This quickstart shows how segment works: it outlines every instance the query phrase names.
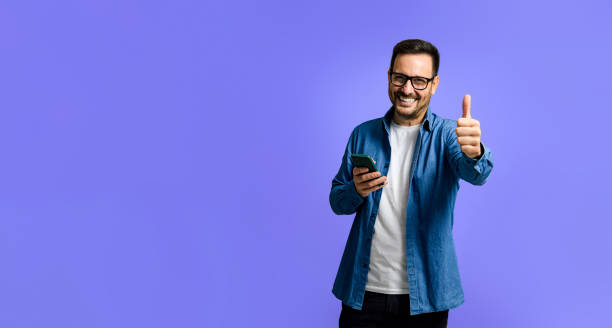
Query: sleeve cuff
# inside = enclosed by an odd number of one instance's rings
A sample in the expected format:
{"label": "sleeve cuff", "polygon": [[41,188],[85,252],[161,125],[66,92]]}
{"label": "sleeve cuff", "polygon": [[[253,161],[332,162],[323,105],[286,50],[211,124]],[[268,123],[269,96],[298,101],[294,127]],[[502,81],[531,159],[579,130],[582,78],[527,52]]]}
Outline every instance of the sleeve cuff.
{"label": "sleeve cuff", "polygon": [[351,204],[355,207],[360,205],[366,198],[366,197],[361,196],[357,191],[353,180],[351,180],[350,183],[346,183],[348,195],[350,198]]}
{"label": "sleeve cuff", "polygon": [[463,153],[464,158],[469,162],[478,173],[482,173],[484,167],[490,155],[490,151],[481,141],[480,145],[481,149],[481,154],[480,156],[476,158],[472,158]]}

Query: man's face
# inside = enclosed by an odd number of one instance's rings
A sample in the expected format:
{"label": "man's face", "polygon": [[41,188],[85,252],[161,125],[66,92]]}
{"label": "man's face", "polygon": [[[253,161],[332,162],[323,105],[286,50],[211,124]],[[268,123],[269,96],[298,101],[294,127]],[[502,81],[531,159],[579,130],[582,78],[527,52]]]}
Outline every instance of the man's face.
{"label": "man's face", "polygon": [[[403,87],[398,87],[391,83],[391,71],[388,71],[389,97],[395,108],[395,114],[400,118],[411,122],[417,120],[423,116],[427,110],[431,96],[435,93],[439,80],[438,76],[428,83],[427,87],[423,90],[415,90],[409,80]],[[395,59],[393,68],[393,72],[399,73],[413,77],[420,77],[431,78],[433,74],[433,64],[432,57],[427,54],[399,54]]]}

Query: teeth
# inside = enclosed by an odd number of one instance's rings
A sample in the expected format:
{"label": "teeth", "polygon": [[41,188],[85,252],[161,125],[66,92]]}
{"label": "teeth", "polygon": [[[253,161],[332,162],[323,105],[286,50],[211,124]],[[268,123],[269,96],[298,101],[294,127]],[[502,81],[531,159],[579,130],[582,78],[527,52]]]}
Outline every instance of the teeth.
{"label": "teeth", "polygon": [[413,98],[405,98],[400,96],[399,98],[401,98],[399,99],[405,102],[411,103],[415,101],[417,99]]}

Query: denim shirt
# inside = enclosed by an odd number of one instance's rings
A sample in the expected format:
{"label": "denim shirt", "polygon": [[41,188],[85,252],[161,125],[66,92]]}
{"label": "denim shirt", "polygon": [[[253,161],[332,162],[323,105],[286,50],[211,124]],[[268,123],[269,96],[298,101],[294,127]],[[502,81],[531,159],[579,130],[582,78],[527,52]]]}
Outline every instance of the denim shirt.
{"label": "denim shirt", "polygon": [[[411,315],[453,309],[465,302],[463,294],[452,233],[454,207],[460,178],[474,185],[481,185],[485,183],[493,167],[493,158],[489,149],[481,143],[482,156],[478,159],[473,159],[464,154],[457,142],[456,121],[440,117],[428,108],[416,142],[409,174],[410,185],[406,211],[406,257],[410,296],[410,311]],[[352,131],[338,172],[333,179],[329,199],[332,210],[337,214],[352,214],[356,212],[332,290],[333,294],[346,305],[358,310],[362,308],[369,267],[372,240],[382,189],[377,190],[364,197],[357,193],[352,177],[353,164],[350,157],[352,153],[368,154],[376,161],[376,165],[383,176],[387,175],[392,154],[389,140],[390,124],[394,110],[392,106],[384,116],[360,124]]]}

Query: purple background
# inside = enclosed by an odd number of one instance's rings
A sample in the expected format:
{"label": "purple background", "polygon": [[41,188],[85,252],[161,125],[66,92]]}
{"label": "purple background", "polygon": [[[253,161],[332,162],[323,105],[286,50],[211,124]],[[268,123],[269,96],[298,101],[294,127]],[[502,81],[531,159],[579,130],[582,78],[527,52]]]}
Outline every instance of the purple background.
{"label": "purple background", "polygon": [[328,193],[352,128],[363,121],[382,116],[389,107],[386,76],[393,45],[404,38],[422,38],[435,44],[441,52],[440,85],[430,107],[442,117],[459,118],[463,94],[472,94],[472,116],[481,122],[484,140],[495,156],[495,166],[487,184],[479,188],[462,182],[456,206],[454,233],[466,303],[450,312],[449,327],[572,327],[603,326],[612,303],[611,214],[609,147],[612,42],[610,1],[547,2],[515,1],[501,3],[421,1],[371,2],[309,2],[106,1],[14,1],[0,5],[0,139],[2,155],[0,193],[0,327],[336,327],[341,304],[330,292],[353,216],[335,216],[328,205]]}

